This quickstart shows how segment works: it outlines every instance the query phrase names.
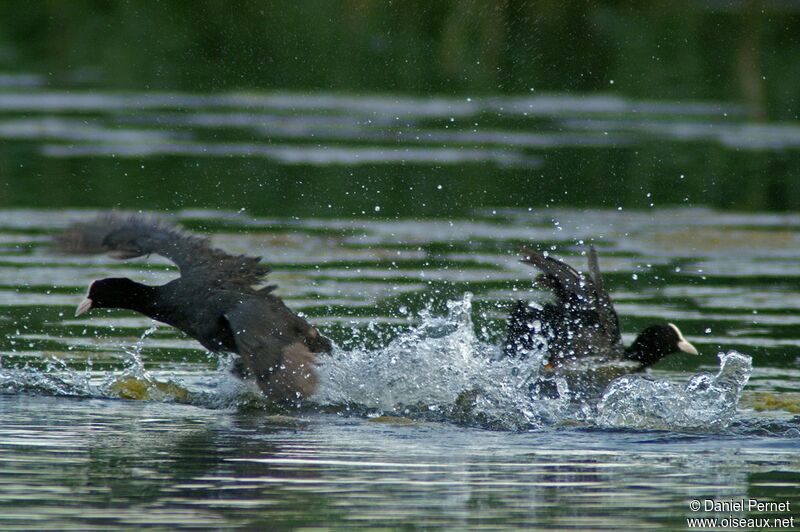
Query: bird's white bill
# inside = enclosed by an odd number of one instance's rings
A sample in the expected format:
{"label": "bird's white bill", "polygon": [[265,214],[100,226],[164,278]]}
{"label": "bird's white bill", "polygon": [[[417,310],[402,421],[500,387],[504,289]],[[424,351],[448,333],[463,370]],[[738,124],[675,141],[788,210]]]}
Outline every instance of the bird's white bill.
{"label": "bird's white bill", "polygon": [[683,340],[678,343],[678,347],[680,351],[690,354],[695,355],[699,354],[698,350],[690,342]]}
{"label": "bird's white bill", "polygon": [[76,317],[81,315],[85,313],[92,308],[93,301],[89,298],[85,298],[78,306],[76,309],[75,314]]}
{"label": "bird's white bill", "polygon": [[694,355],[699,355],[698,350],[688,341],[684,337],[678,327],[671,323],[667,324],[674,329],[678,336],[679,340],[677,345],[679,350],[686,353]]}

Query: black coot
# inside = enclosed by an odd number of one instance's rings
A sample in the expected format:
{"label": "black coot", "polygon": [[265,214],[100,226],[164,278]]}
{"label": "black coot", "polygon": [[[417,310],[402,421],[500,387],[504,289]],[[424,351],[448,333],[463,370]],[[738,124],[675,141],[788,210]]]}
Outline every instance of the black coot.
{"label": "black coot", "polygon": [[126,278],[108,278],[94,281],[76,311],[76,316],[95,308],[111,308],[130,309],[177,328],[199,341],[206,348],[215,352],[234,352],[240,356],[239,375],[253,377],[265,395],[273,401],[296,401],[307,397],[315,391],[318,381],[316,370],[316,354],[331,351],[332,345],[317,329],[293,312],[273,292],[275,285],[258,287],[270,270],[256,257],[229,254],[211,247],[206,239],[192,235],[155,217],[114,213],[102,215],[88,222],[74,224],[56,238],[57,248],[66,253],[92,254],[106,252],[116,259],[127,259],[152,254],[162,255],[179,266],[181,277],[160,286],[144,285]]}
{"label": "black coot", "polygon": [[526,248],[522,261],[540,270],[541,274],[537,278],[538,285],[553,292],[556,300],[542,305],[518,301],[509,318],[504,352],[507,356],[524,357],[529,350],[546,349],[549,365],[556,367],[577,359],[594,356],[610,360],[628,360],[636,363],[634,370],[640,370],[652,365],[667,355],[680,351],[698,355],[694,346],[685,339],[679,329],[672,323],[655,324],[644,329],[630,346],[623,347],[618,317],[608,294],[604,288],[595,248],[589,249],[589,275],[580,274],[570,266],[546,254]]}

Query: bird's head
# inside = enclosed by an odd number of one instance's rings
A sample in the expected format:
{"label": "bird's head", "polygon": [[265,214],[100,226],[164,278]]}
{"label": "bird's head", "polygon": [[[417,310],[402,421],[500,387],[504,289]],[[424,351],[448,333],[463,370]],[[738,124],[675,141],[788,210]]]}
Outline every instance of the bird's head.
{"label": "bird's head", "polygon": [[137,297],[141,291],[142,285],[127,278],[105,278],[91,283],[84,298],[76,309],[75,316],[79,316],[94,308],[132,308],[131,304]]}
{"label": "bird's head", "polygon": [[639,334],[634,342],[626,351],[628,358],[639,361],[645,366],[653,365],[664,357],[673,353],[682,352],[694,355],[699,355],[697,350],[683,335],[677,326],[671,323],[651,325],[645,329]]}

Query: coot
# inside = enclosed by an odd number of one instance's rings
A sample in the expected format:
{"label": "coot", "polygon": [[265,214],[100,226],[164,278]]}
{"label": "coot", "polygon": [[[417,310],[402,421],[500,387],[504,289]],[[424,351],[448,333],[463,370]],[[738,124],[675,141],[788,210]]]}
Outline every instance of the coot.
{"label": "coot", "polygon": [[237,353],[240,358],[238,369],[241,377],[252,377],[270,400],[294,402],[312,395],[317,385],[316,354],[331,351],[332,343],[304,319],[292,312],[274,292],[275,285],[261,286],[270,270],[256,257],[233,255],[211,247],[206,239],[188,233],[156,217],[114,213],[101,215],[88,222],[76,223],[56,237],[56,245],[63,252],[81,254],[107,253],[116,259],[127,259],[152,254],[162,255],[177,265],[181,276],[161,286],[144,285],[127,278],[108,278],[94,281],[76,311],[76,316],[97,308],[113,308],[134,310],[158,321],[174,326],[197,340],[209,351]]}
{"label": "coot", "polygon": [[630,346],[625,347],[622,342],[618,317],[608,294],[604,288],[596,251],[592,245],[588,254],[589,275],[581,274],[565,263],[538,251],[525,248],[522,261],[540,270],[541,274],[536,279],[538,285],[553,292],[556,300],[542,305],[519,301],[510,314],[504,352],[506,356],[525,357],[532,350],[546,350],[548,365],[558,367],[585,357],[597,357],[608,360],[625,360],[633,363],[632,371],[640,370],[652,365],[668,355],[680,351],[697,355],[695,347],[684,338],[678,327],[671,323],[658,323],[645,328]]}

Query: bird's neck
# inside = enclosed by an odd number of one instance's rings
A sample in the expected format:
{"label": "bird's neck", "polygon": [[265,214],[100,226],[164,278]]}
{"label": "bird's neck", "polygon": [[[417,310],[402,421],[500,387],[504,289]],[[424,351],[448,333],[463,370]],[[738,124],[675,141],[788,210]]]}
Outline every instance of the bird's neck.
{"label": "bird's neck", "polygon": [[626,347],[624,354],[627,359],[638,363],[643,367],[649,366],[660,360],[664,356],[656,347],[652,345],[640,336],[627,348]]}
{"label": "bird's neck", "polygon": [[202,332],[198,331],[198,327],[203,327],[203,323],[195,324],[193,318],[197,316],[198,310],[202,313],[203,309],[192,303],[194,293],[182,293],[180,289],[176,291],[176,280],[164,285],[156,286],[151,286],[133,282],[121,297],[116,302],[115,307],[135,311],[144,315],[156,321],[175,327],[189,335],[199,339],[203,344]]}
{"label": "bird's neck", "polygon": [[116,300],[113,306],[123,309],[135,311],[154,319],[158,319],[159,309],[158,301],[161,299],[158,297],[160,287],[147,285],[139,283],[132,282],[129,289]]}
{"label": "bird's neck", "polygon": [[636,343],[635,343],[625,348],[624,354],[627,359],[639,362],[643,362],[644,354],[640,346]]}

